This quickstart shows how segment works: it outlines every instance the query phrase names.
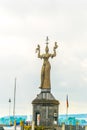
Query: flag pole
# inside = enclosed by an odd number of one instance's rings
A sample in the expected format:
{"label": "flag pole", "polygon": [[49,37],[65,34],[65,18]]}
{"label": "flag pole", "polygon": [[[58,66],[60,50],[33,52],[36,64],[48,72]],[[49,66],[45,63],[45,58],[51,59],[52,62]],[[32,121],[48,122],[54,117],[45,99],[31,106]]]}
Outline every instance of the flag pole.
{"label": "flag pole", "polygon": [[68,100],[68,94],[66,97],[66,124],[68,120],[68,109],[69,105]]}

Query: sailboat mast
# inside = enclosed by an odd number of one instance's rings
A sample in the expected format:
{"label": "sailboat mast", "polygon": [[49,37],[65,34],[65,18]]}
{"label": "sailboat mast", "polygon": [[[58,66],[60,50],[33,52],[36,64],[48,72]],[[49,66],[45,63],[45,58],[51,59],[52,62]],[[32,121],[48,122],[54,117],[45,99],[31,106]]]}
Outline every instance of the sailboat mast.
{"label": "sailboat mast", "polygon": [[13,116],[15,116],[15,103],[16,99],[15,101],[16,95],[16,79],[15,77],[15,81],[14,92],[14,103],[13,112]]}

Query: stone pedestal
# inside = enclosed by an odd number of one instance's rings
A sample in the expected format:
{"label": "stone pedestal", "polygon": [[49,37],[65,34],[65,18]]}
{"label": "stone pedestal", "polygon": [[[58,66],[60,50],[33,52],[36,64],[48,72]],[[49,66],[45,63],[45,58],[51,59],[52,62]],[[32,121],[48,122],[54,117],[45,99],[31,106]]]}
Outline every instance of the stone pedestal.
{"label": "stone pedestal", "polygon": [[59,101],[55,99],[51,92],[50,93],[50,89],[42,89],[40,94],[38,94],[36,98],[32,101],[33,107],[33,120],[35,123],[35,125],[40,126],[54,126],[58,125],[58,117],[59,105]]}

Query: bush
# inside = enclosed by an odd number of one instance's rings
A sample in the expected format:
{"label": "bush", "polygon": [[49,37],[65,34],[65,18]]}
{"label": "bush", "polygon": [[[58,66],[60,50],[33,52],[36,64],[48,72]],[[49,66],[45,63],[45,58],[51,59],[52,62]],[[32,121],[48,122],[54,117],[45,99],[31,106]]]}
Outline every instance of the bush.
{"label": "bush", "polygon": [[26,126],[25,124],[24,129],[25,130],[31,130],[31,126]]}
{"label": "bush", "polygon": [[44,126],[35,126],[35,130],[44,130]]}

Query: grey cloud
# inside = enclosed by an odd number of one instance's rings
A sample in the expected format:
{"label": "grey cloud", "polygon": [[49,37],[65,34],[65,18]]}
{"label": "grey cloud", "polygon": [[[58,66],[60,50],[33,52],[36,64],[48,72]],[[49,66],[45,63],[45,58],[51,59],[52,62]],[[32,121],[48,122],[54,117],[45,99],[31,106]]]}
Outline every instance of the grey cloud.
{"label": "grey cloud", "polygon": [[[0,7],[1,5],[0,12],[0,68],[0,79],[1,93],[4,93],[4,89],[6,91],[5,95],[0,94],[0,101],[2,104],[0,108],[4,108],[4,103],[8,108],[8,101],[9,95],[13,101],[14,78],[17,77],[17,102],[16,106],[18,110],[21,107],[24,112],[23,107],[26,102],[31,106],[31,102],[34,98],[36,94],[40,92],[39,88],[40,82],[40,75],[41,71],[42,61],[37,58],[37,54],[35,54],[35,49],[38,43],[40,44],[41,48],[41,54],[45,46],[45,38],[48,34],[50,41],[49,47],[51,44],[51,39],[53,45],[53,42],[58,40],[59,47],[57,51],[57,56],[54,60],[50,60],[51,64],[51,74],[52,90],[55,96],[63,101],[64,101],[64,96],[68,93],[72,97],[71,101],[73,102],[76,101],[81,103],[84,101],[86,102],[87,98],[86,94],[87,84],[86,78],[87,76],[86,72],[87,68],[86,67],[87,47],[87,24],[86,26],[87,21],[86,16],[87,16],[86,1],[84,0],[79,2],[75,0],[71,1],[67,0],[66,1],[62,0],[61,1],[53,0],[43,0],[45,1],[37,0],[30,0],[32,1],[26,0],[14,0],[16,1],[11,0],[7,1],[7,0],[0,1]],[[82,95],[82,90],[86,98],[79,96],[81,95]],[[63,97],[60,96],[63,95]]]}

